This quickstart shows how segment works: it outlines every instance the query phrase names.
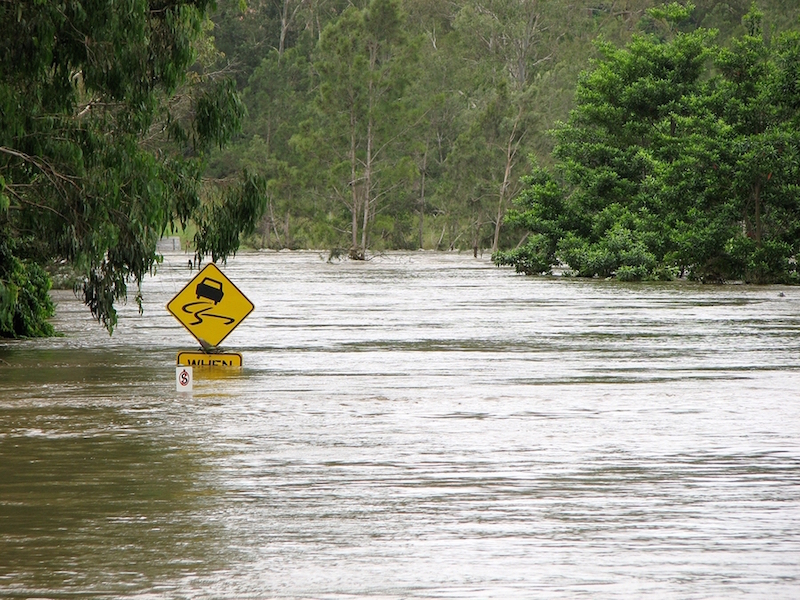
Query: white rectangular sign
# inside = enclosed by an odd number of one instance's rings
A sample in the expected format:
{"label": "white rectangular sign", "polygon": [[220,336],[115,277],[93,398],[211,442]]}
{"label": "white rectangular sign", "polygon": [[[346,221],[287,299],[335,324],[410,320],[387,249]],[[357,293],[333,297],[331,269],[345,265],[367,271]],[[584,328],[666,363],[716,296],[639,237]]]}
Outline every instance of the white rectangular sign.
{"label": "white rectangular sign", "polygon": [[191,366],[178,366],[176,369],[176,388],[178,392],[191,392],[193,387],[193,375]]}

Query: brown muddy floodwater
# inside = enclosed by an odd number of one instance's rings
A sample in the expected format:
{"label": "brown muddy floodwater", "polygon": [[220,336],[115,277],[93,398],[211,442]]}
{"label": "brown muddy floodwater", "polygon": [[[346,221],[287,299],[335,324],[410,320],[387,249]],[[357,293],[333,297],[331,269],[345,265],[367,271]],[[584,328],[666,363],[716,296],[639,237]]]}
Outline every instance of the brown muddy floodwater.
{"label": "brown muddy floodwater", "polygon": [[226,371],[196,369],[192,395],[175,392],[175,356],[198,345],[164,306],[191,279],[185,254],[168,255],[158,274],[145,282],[145,313],[126,305],[113,338],[100,329],[70,292],[57,292],[59,339],[0,342],[0,596],[10,598],[353,598],[800,598],[800,289],[791,287],[705,286],[683,282],[633,284],[519,276],[463,254],[393,253],[364,263],[328,262],[318,253],[243,253],[222,269],[257,308],[223,343],[243,356],[244,368]]}

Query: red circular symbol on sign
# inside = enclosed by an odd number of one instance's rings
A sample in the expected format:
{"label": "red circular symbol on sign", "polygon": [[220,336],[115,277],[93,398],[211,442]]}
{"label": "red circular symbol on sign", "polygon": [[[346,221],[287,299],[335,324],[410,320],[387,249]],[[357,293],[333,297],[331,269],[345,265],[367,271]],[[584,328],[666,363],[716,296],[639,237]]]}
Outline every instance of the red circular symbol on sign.
{"label": "red circular symbol on sign", "polygon": [[188,371],[184,370],[180,373],[179,377],[179,381],[182,386],[187,386],[189,383],[189,376]]}

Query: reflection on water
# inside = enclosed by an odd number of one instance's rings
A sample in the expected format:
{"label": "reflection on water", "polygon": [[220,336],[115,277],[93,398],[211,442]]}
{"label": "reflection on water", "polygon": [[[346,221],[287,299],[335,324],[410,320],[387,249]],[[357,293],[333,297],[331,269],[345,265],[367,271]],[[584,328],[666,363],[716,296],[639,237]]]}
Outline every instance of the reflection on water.
{"label": "reflection on water", "polygon": [[0,342],[0,596],[64,597],[75,593],[158,598],[376,598],[681,597],[796,597],[800,584],[800,290],[794,288],[649,284],[523,278],[467,256],[419,253],[387,255],[366,263],[328,263],[314,252],[240,255],[223,270],[257,307],[226,341],[227,349],[243,353],[244,369],[223,372],[195,369],[195,392],[181,396],[174,391],[174,355],[197,345],[163,307],[190,278],[183,255],[174,255],[145,286],[145,314],[124,306],[120,328],[112,338],[101,332],[70,293],[58,293],[57,327],[66,336],[49,340]]}

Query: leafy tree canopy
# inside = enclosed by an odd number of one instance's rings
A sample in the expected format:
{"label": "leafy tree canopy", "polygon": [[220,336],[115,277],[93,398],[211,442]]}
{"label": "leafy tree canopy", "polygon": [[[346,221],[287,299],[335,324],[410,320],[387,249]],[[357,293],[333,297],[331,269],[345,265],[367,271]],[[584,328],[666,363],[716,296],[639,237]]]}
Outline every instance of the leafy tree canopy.
{"label": "leafy tree canopy", "polygon": [[[275,248],[326,247],[337,253],[351,247],[351,256],[363,256],[367,250],[420,247],[482,250],[513,247],[524,233],[502,219],[521,187],[520,177],[530,172],[529,155],[542,167],[562,160],[552,154],[557,138],[546,134],[574,108],[576,84],[592,58],[612,56],[638,33],[646,34],[613,92],[624,91],[627,109],[642,112],[651,101],[671,112],[714,72],[712,54],[748,33],[743,19],[752,0],[696,0],[665,5],[659,0],[382,0],[246,0],[220,0],[214,32],[216,46],[224,55],[223,68],[234,71],[249,113],[242,133],[226,151],[215,151],[212,172],[221,178],[244,166],[268,177],[268,209],[251,243]],[[773,44],[780,32],[798,28],[800,12],[796,0],[759,0],[767,44]],[[700,28],[719,31],[715,38],[707,31],[704,54],[682,65],[688,72],[663,72],[679,62],[680,48],[646,48],[651,41],[666,43]],[[630,119],[617,138],[637,135],[646,123]],[[663,63],[647,75],[648,63]],[[683,115],[676,112],[675,127]],[[693,35],[685,43],[698,43]]]}
{"label": "leafy tree canopy", "polygon": [[128,282],[140,283],[157,261],[156,243],[165,231],[195,222],[198,233],[194,242],[200,258],[207,253],[216,261],[237,250],[239,232],[251,230],[263,207],[262,180],[246,175],[240,184],[210,193],[200,182],[206,153],[213,146],[223,146],[238,129],[245,111],[231,82],[205,74],[200,64],[187,76],[207,31],[209,0],[73,0],[57,1],[21,0],[0,3],[0,336],[26,336],[52,333],[46,319],[54,310],[47,296],[49,281],[42,268],[59,261],[72,266],[80,277],[77,287],[94,316],[111,332],[116,322],[115,302],[126,298]]}
{"label": "leafy tree canopy", "polygon": [[798,122],[800,118],[800,32],[785,32],[768,39],[761,28],[762,15],[754,6],[744,19],[745,32],[725,48],[715,44],[711,31],[699,29],[684,34],[671,25],[691,12],[676,5],[650,13],[669,28],[634,38],[623,50],[601,43],[602,57],[579,81],[574,112],[555,132],[557,165],[552,171],[535,170],[507,221],[531,232],[524,246],[495,254],[494,260],[526,273],[548,273],[554,264],[563,263],[575,275],[634,279],[671,277],[681,272],[705,281],[740,279],[757,283],[798,281],[797,256],[800,251],[800,166]]}

